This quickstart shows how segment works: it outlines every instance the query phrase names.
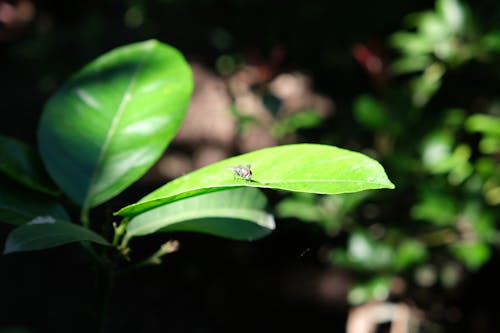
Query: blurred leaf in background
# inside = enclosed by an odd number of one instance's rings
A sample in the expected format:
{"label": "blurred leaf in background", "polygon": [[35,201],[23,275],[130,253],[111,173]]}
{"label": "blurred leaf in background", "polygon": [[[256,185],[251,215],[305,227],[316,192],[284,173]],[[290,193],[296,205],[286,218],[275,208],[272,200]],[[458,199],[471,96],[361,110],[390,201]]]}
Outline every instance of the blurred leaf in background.
{"label": "blurred leaf in background", "polygon": [[[386,165],[398,188],[395,193],[366,193],[352,201],[346,197],[288,196],[277,205],[277,216],[317,223],[332,237],[333,247],[325,259],[333,265],[347,267],[355,274],[358,282],[350,290],[348,299],[351,304],[360,304],[374,300],[388,300],[393,291],[392,286],[396,281],[404,281],[402,290],[412,298],[422,300],[419,289],[433,287],[448,291],[457,287],[464,277],[478,271],[491,259],[500,239],[500,231],[493,218],[499,214],[500,194],[500,171],[498,154],[500,150],[500,121],[496,98],[484,97],[480,86],[457,86],[457,82],[467,83],[470,67],[480,63],[487,67],[473,67],[475,75],[484,75],[500,62],[495,55],[499,50],[499,31],[477,23],[476,13],[463,2],[455,0],[437,0],[433,10],[411,14],[406,19],[408,30],[395,32],[388,41],[400,54],[389,64],[393,76],[376,81],[376,94],[361,93],[352,101],[352,115],[358,125],[356,142]],[[424,301],[434,304],[445,301],[429,297]],[[494,71],[495,85],[500,84],[498,72]],[[461,89],[465,89],[467,95],[459,96]],[[480,97],[483,104],[477,104]]]}

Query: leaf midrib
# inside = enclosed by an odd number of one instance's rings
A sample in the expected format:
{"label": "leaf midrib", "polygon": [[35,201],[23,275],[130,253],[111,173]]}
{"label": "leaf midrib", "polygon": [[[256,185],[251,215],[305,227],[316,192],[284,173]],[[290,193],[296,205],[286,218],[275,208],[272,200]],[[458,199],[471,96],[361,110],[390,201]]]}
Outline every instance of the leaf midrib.
{"label": "leaf midrib", "polygon": [[282,189],[276,184],[289,183],[296,183],[300,184],[307,183],[354,183],[358,184],[361,183],[367,184],[384,186],[389,184],[382,182],[378,181],[356,180],[327,179],[294,179],[290,180],[267,180],[261,182],[255,179],[255,183],[245,184],[234,184],[226,183],[216,184],[208,186],[198,186],[190,188],[185,188],[181,191],[174,190],[153,199],[149,199],[147,196],[142,199],[137,204],[158,200],[160,200],[195,190],[200,190],[216,188],[235,187],[240,187],[249,186],[259,188],[271,188]]}
{"label": "leaf midrib", "polygon": [[110,128],[106,136],[106,138],[100,152],[96,165],[96,167],[93,172],[86,195],[83,206],[83,210],[87,211],[90,206],[89,199],[91,195],[95,195],[98,193],[93,193],[94,184],[99,170],[101,168],[101,164],[103,160],[112,138],[115,133],[120,120],[131,98],[127,98],[129,93],[135,85],[140,70],[148,57],[152,54],[153,50],[156,46],[154,46],[146,50],[150,52],[144,52],[144,56],[143,56],[134,72],[130,81],[122,96],[120,104],[111,124]]}

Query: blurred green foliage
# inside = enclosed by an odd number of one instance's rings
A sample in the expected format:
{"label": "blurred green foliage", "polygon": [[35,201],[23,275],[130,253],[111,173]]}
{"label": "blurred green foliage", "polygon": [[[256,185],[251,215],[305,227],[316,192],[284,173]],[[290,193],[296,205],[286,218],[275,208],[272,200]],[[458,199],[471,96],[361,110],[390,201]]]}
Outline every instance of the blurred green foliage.
{"label": "blurred green foliage", "polygon": [[[360,94],[352,103],[352,114],[363,132],[372,136],[372,146],[367,150],[381,161],[395,181],[397,188],[393,193],[375,193],[337,196],[333,197],[295,196],[284,199],[277,207],[277,215],[283,217],[295,217],[307,222],[318,223],[332,238],[334,245],[326,259],[333,264],[346,267],[358,274],[359,280],[351,289],[348,299],[352,304],[360,304],[372,300],[387,300],[396,282],[402,277],[406,288],[414,284],[415,288],[405,291],[418,300],[418,288],[438,287],[448,289],[456,287],[464,277],[464,271],[476,272],[491,258],[493,249],[500,244],[500,230],[497,224],[500,213],[500,115],[497,96],[485,97],[481,86],[470,86],[470,100],[453,99],[454,94],[446,95],[448,87],[465,78],[469,64],[478,62],[490,72],[500,64],[498,55],[500,39],[498,30],[484,31],[485,27],[480,28],[471,9],[458,0],[437,0],[435,9],[409,15],[405,21],[410,30],[398,31],[388,39],[399,55],[390,64],[388,78],[379,85],[376,94]],[[484,99],[481,108],[474,107],[478,95]]]}

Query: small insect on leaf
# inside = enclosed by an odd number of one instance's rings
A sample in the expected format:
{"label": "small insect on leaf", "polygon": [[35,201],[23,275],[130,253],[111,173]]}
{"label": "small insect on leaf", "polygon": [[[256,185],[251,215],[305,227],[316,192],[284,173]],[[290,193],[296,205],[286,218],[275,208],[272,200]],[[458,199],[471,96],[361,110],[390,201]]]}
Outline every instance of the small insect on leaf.
{"label": "small insect on leaf", "polygon": [[251,166],[252,165],[247,164],[245,165],[240,165],[233,167],[228,167],[228,169],[233,170],[235,175],[248,180],[251,180],[252,175]]}

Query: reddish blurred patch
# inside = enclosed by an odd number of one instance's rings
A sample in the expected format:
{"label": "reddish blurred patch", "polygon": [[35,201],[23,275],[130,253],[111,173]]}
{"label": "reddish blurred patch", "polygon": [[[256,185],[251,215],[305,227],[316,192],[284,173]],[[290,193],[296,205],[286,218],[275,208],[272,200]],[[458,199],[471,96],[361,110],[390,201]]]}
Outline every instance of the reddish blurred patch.
{"label": "reddish blurred patch", "polygon": [[365,44],[361,43],[357,44],[353,47],[352,52],[354,57],[357,61],[368,73],[372,78],[378,81],[384,80],[388,73],[388,60],[383,46],[380,42],[374,41]]}
{"label": "reddish blurred patch", "polygon": [[19,0],[14,2],[13,4],[6,1],[0,0],[0,41],[13,39],[27,24],[33,20],[36,10],[34,4],[28,0]]}

